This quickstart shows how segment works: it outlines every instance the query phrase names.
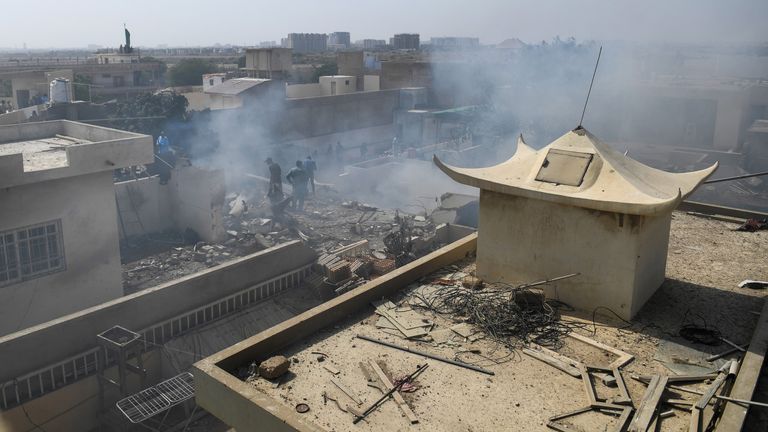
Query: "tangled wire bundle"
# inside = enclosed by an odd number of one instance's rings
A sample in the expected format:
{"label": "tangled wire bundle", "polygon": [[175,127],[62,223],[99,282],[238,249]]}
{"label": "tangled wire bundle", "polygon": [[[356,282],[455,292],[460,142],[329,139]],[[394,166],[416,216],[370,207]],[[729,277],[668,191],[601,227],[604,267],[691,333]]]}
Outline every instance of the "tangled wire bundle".
{"label": "tangled wire bundle", "polygon": [[420,306],[439,314],[447,314],[466,318],[468,322],[475,325],[491,338],[509,348],[514,349],[531,342],[555,348],[561,347],[561,338],[571,330],[571,326],[560,321],[558,310],[561,303],[546,301],[542,292],[523,287],[512,287],[496,284],[479,291],[461,287],[444,287],[426,296],[415,295],[424,303]]}

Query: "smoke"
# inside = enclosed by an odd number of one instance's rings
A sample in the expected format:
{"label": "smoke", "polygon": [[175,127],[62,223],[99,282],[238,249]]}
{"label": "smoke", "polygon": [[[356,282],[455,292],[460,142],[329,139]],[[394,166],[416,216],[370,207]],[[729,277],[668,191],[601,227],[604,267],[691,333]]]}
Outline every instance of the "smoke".
{"label": "smoke", "polygon": [[[310,116],[295,117],[288,108],[282,91],[270,91],[242,109],[198,113],[188,131],[189,150],[195,157],[195,163],[223,169],[231,180],[239,178],[245,173],[265,174],[264,160],[270,156],[286,169],[310,153],[318,161],[320,181],[332,183],[347,197],[377,205],[418,211],[435,206],[435,198],[446,192],[476,192],[450,180],[429,164],[433,153],[452,165],[475,167],[493,165],[509,158],[514,153],[517,134],[523,134],[530,145],[540,148],[578,125],[601,43],[558,38],[530,45],[511,43],[509,48],[484,47],[468,50],[432,52],[431,79],[426,102],[414,107],[431,113],[419,113],[402,104],[392,113],[379,109],[382,120],[391,115],[394,123],[361,128],[354,124],[355,114],[348,111],[341,118],[338,111],[319,103]],[[600,138],[641,161],[668,170],[691,170],[712,162],[703,159],[673,160],[651,148],[697,147],[705,149],[738,150],[745,126],[756,118],[768,116],[767,101],[757,100],[757,109],[748,109],[736,130],[717,131],[723,94],[749,98],[749,83],[768,76],[768,49],[763,46],[720,46],[613,42],[605,43],[583,125]],[[395,135],[400,138],[401,158],[415,155],[420,161],[391,162],[388,158],[367,166],[346,168],[346,175],[336,176],[342,165],[350,165],[363,159],[363,146],[368,149],[367,159],[388,156]],[[329,129],[331,133],[316,137],[306,131]],[[332,128],[316,127],[331,122]],[[343,148],[340,153],[335,145],[339,141]],[[432,132],[428,124],[438,124]],[[341,99],[323,101],[332,104]]]}

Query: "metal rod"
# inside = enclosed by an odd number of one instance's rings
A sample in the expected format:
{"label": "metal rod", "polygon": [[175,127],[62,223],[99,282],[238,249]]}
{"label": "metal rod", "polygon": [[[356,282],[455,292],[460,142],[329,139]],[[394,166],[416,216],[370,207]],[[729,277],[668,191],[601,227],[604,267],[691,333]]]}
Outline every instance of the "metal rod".
{"label": "metal rod", "polygon": [[582,114],[579,122],[578,127],[581,127],[591,92],[599,63],[600,58],[602,50],[602,46],[600,46],[599,52],[593,73],[588,92],[585,102]]}
{"label": "metal rod", "polygon": [[735,347],[722,352],[717,354],[715,354],[706,358],[707,361],[711,362],[725,356],[733,353],[737,351],[743,351],[750,345],[748,344],[744,344],[737,348]]}
{"label": "metal rod", "polygon": [[566,279],[580,275],[580,273],[574,273],[566,275],[557,277],[541,281],[521,285],[516,288],[527,288],[545,284],[561,280]]}
{"label": "metal rod", "polygon": [[410,382],[413,378],[419,374],[428,367],[428,364],[423,364],[425,365],[421,366],[414,372],[387,391],[380,399],[375,402],[367,409],[360,415],[353,420],[353,424],[356,424],[363,419],[372,412],[384,401],[389,398],[392,394],[400,389],[405,383]]}
{"label": "metal rod", "polygon": [[462,362],[442,357],[432,354],[420,351],[409,349],[411,348],[396,345],[388,342],[372,338],[362,335],[357,335],[358,338],[392,348],[429,358],[446,363],[465,368],[489,375],[495,375],[494,372],[483,368]]}
{"label": "metal rod", "polygon": [[768,408],[768,404],[759,402],[746,400],[727,397],[725,396],[715,395],[714,397],[721,400],[724,400],[740,404],[744,404],[749,405],[764,407]]}
{"label": "metal rod", "polygon": [[768,175],[768,170],[763,172],[755,173],[736,176],[717,179],[704,181],[703,184],[709,184],[728,181],[749,178],[763,176]]}
{"label": "metal rod", "polygon": [[170,168],[174,168],[173,166],[161,158],[156,154],[155,153],[155,158],[159,160]]}

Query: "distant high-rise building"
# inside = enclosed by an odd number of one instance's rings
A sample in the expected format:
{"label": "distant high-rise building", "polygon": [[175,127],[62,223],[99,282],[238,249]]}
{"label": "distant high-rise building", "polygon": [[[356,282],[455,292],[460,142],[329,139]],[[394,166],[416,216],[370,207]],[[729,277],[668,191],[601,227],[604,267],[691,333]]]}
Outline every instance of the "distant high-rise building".
{"label": "distant high-rise building", "polygon": [[384,40],[372,39],[365,39],[362,41],[362,45],[365,50],[372,50],[381,49],[385,47],[386,47],[386,41]]}
{"label": "distant high-rise building", "polygon": [[420,46],[419,34],[395,34],[392,40],[392,47],[395,49],[413,49],[418,50]]}
{"label": "distant high-rise building", "polygon": [[264,48],[278,47],[279,46],[276,41],[263,41],[259,43],[259,47]]}
{"label": "distant high-rise building", "polygon": [[328,34],[304,33],[289,33],[286,39],[282,39],[283,47],[288,48],[292,48],[294,53],[305,53],[322,52],[327,50],[328,40]]}
{"label": "distant high-rise building", "polygon": [[432,37],[430,40],[430,46],[434,47],[449,48],[470,48],[479,46],[479,38],[471,37]]}
{"label": "distant high-rise building", "polygon": [[346,47],[344,48],[349,48],[351,44],[350,36],[350,32],[334,32],[329,35],[328,40],[328,45],[338,45]]}

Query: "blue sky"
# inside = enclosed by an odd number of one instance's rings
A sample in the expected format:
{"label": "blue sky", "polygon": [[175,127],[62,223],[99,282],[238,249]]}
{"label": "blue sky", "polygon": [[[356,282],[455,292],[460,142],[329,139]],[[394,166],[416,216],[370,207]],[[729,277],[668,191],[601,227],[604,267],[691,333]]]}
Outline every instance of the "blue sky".
{"label": "blue sky", "polygon": [[319,0],[264,1],[136,0],[126,1],[104,0],[39,0],[30,3],[7,0],[0,8],[3,25],[0,47],[21,47],[25,42],[29,48],[60,47],[83,47],[89,44],[116,46],[121,43],[123,22],[132,30],[134,45],[143,46],[195,46],[222,43],[253,45],[266,40],[278,40],[290,32],[315,32],[350,31],[353,40],[367,38],[388,39],[393,33],[418,32],[424,41],[432,36],[476,36],[484,43],[495,43],[514,36],[528,42],[550,39],[556,35],[580,39],[689,42],[751,42],[768,40],[768,0],[647,0],[633,1],[611,0],[459,0],[387,0],[377,1]]}

